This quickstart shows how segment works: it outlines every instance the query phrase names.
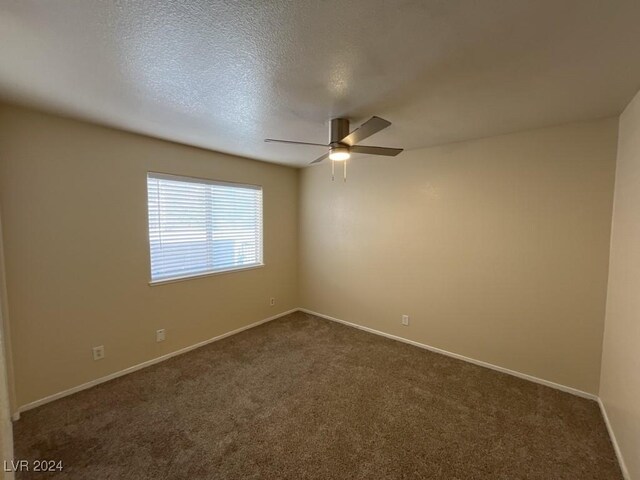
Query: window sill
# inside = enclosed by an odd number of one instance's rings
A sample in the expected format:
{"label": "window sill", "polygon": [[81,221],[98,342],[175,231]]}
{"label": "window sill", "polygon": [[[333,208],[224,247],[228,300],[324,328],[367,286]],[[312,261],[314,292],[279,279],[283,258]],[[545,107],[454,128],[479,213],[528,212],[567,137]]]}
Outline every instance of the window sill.
{"label": "window sill", "polygon": [[157,286],[172,283],[180,282],[197,279],[205,277],[215,276],[219,275],[233,273],[262,268],[266,265],[263,263],[237,268],[233,268],[222,270],[193,275],[189,275],[180,277],[174,277],[160,280],[150,281],[149,284],[151,286]]}

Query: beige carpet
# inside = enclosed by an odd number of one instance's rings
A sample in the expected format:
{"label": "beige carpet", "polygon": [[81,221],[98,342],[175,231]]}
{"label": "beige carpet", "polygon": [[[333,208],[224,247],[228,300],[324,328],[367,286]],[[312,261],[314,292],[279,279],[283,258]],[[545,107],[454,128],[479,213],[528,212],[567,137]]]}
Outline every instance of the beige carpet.
{"label": "beige carpet", "polygon": [[475,479],[605,480],[622,479],[597,403],[499,373],[301,313],[296,313],[148,368],[25,413],[15,425],[16,458],[64,460],[64,471],[58,475],[22,474],[19,478],[128,479],[400,479],[417,478],[470,480]]}

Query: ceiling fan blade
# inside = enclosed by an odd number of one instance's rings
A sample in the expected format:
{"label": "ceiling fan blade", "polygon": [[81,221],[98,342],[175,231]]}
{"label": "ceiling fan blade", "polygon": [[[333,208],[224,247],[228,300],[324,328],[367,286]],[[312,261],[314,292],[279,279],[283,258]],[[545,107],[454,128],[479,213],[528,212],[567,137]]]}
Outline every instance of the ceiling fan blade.
{"label": "ceiling fan blade", "polygon": [[355,145],[349,148],[352,153],[359,153],[376,155],[391,156],[396,156],[401,153],[404,149],[396,148],[381,147],[371,146],[363,146]]}
{"label": "ceiling fan blade", "polygon": [[293,141],[274,139],[266,139],[263,141],[270,143],[283,143],[288,144],[303,145],[318,146],[327,147],[330,145],[305,142]]}
{"label": "ceiling fan blade", "polygon": [[392,123],[379,117],[374,116],[368,120],[355,130],[339,141],[351,146],[356,144],[376,133],[391,125]]}
{"label": "ceiling fan blade", "polygon": [[328,158],[329,156],[329,152],[327,152],[327,153],[318,158],[309,164],[314,164],[319,163]]}

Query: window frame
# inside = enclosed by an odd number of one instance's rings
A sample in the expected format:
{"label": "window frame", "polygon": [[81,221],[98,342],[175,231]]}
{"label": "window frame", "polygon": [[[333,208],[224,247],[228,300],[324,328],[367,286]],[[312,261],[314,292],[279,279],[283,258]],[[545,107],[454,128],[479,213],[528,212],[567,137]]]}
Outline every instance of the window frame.
{"label": "window frame", "polygon": [[[185,175],[153,171],[147,171],[145,176],[146,206],[146,218],[147,232],[146,230],[148,253],[149,278],[148,285],[155,286],[219,275],[258,269],[265,267],[264,230],[265,219],[264,212],[264,189],[262,185],[219,180]],[[261,191],[261,230],[260,235],[261,243],[260,247],[261,251],[261,262],[245,266],[233,267],[188,275],[153,280],[152,275],[151,241],[150,230],[149,205],[149,195],[148,182],[149,178],[163,180],[161,179],[191,183],[227,186],[244,188]]]}

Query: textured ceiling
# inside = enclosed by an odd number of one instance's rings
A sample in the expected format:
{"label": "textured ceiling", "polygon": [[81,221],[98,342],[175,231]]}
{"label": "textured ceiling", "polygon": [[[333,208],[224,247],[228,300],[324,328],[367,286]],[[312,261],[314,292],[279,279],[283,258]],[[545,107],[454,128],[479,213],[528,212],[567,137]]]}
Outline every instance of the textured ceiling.
{"label": "textured ceiling", "polygon": [[64,0],[56,1],[0,0],[0,97],[95,122],[197,146],[284,164],[304,165],[321,154],[323,149],[264,144],[265,136],[325,143],[330,117],[347,116],[356,124],[375,114],[393,122],[393,126],[371,138],[368,144],[412,148],[618,114],[640,86],[640,2],[636,0],[434,0],[412,1],[370,0],[332,1],[110,1]]}

